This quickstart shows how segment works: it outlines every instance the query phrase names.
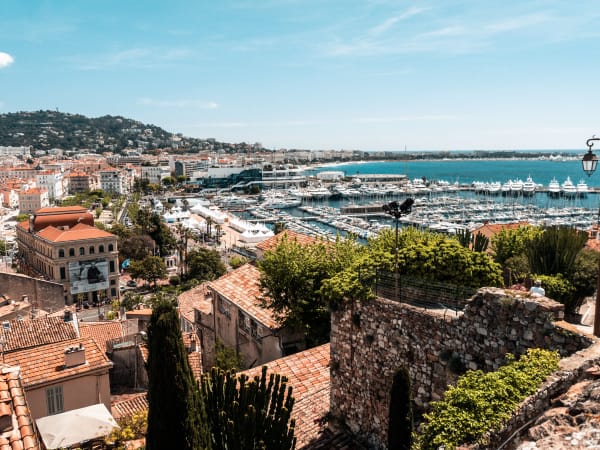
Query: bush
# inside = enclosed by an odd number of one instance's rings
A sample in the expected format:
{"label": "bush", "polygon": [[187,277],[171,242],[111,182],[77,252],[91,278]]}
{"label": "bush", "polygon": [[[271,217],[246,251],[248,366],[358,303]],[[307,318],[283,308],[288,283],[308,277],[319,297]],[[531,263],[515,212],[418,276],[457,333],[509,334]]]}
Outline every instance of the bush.
{"label": "bush", "polygon": [[229,265],[234,269],[235,269],[242,266],[243,265],[247,262],[247,259],[242,256],[239,256],[235,255],[237,256],[232,256],[229,260]]}
{"label": "bush", "polygon": [[456,386],[450,387],[441,401],[433,402],[431,413],[423,415],[426,421],[423,427],[423,433],[417,437],[417,448],[421,450],[436,450],[442,445],[447,450],[453,449],[460,444],[481,443],[482,438],[487,431],[501,428],[503,424],[514,412],[519,404],[526,398],[536,392],[543,381],[558,368],[559,357],[557,352],[540,349],[530,349],[517,362],[512,355],[507,354],[507,364],[495,372],[469,371],[458,379]]}

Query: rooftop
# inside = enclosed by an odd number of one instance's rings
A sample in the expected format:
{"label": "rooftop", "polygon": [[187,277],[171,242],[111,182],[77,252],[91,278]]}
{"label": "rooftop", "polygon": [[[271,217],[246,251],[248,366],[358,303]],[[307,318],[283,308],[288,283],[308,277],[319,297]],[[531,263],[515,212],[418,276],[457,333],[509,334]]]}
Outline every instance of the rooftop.
{"label": "rooftop", "polygon": [[62,317],[43,316],[35,319],[19,320],[13,320],[8,323],[8,329],[4,328],[0,332],[4,337],[6,341],[4,348],[4,353],[9,353],[14,351],[27,349],[41,345],[56,343],[76,339],[77,335],[73,325],[69,322],[65,322]]}
{"label": "rooftop", "polygon": [[260,305],[260,299],[263,297],[259,287],[260,272],[256,267],[251,264],[244,264],[244,265],[224,275],[218,279],[209,283],[208,287],[237,306],[247,314],[251,316],[265,326],[272,329],[276,329],[280,328],[280,324],[276,320],[272,312]]}
{"label": "rooftop", "polygon": [[256,249],[264,251],[273,250],[282,240],[286,239],[289,241],[294,241],[302,245],[309,245],[320,241],[320,239],[312,236],[307,235],[290,230],[284,230],[276,235],[257,244]]}
{"label": "rooftop", "polygon": [[40,447],[26,400],[23,386],[18,367],[12,367],[4,366],[0,372],[0,449],[5,450],[21,449],[28,450],[38,450]]}
{"label": "rooftop", "polygon": [[124,336],[122,324],[117,321],[107,321],[103,322],[79,322],[80,337],[85,338],[91,338],[95,340],[102,349],[108,350],[107,342],[111,341],[111,340],[120,338]]}
{"label": "rooftop", "polygon": [[53,227],[55,226],[50,225],[41,230],[38,234],[38,236],[52,242],[64,242],[103,238],[109,238],[115,236],[110,233],[90,225],[83,223],[78,223],[71,228],[64,230]]}
{"label": "rooftop", "polygon": [[[33,348],[13,352],[5,355],[5,363],[15,366],[20,366],[24,387],[29,388],[39,385],[50,384],[66,377],[76,376],[103,369],[108,370],[112,367],[112,363],[93,338],[79,338],[45,345],[41,345]],[[77,347],[81,344],[85,350],[85,364],[65,368],[65,347]]]}

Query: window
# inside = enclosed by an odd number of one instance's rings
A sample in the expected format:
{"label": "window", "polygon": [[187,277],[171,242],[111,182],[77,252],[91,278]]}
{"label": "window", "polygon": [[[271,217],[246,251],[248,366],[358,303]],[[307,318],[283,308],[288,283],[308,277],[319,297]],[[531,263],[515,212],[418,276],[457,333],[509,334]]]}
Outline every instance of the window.
{"label": "window", "polygon": [[85,250],[84,247],[80,247],[79,250],[79,255],[83,255],[85,254]]}
{"label": "window", "polygon": [[109,244],[108,246],[108,250],[109,252],[113,252],[114,251],[114,247],[113,244]]}
{"label": "window", "polygon": [[62,258],[66,255],[65,254],[64,249],[59,249],[59,257]]}
{"label": "window", "polygon": [[75,250],[74,248],[70,248],[69,251],[69,256],[71,257],[75,256]]}
{"label": "window", "polygon": [[111,260],[109,263],[110,268],[109,269],[111,273],[114,273],[115,271],[115,262]]}
{"label": "window", "polygon": [[89,249],[89,254],[94,254],[95,252],[95,248],[92,246],[90,246]]}
{"label": "window", "polygon": [[65,267],[60,267],[60,279],[62,280],[66,279],[66,271]]}
{"label": "window", "polygon": [[57,386],[47,388],[46,391],[47,407],[48,415],[52,415],[57,414],[63,412],[63,395],[62,384]]}
{"label": "window", "polygon": [[99,253],[104,253],[104,245],[99,245]]}

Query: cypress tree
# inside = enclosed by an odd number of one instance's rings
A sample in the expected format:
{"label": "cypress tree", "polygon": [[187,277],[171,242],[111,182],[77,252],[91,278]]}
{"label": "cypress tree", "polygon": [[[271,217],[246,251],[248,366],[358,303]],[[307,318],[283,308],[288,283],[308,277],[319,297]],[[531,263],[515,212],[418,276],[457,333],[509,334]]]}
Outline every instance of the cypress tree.
{"label": "cypress tree", "polygon": [[390,397],[388,432],[388,449],[406,450],[410,450],[412,443],[413,420],[412,407],[411,385],[408,371],[404,366],[397,370],[394,376]]}
{"label": "cypress tree", "polygon": [[171,301],[162,301],[154,308],[148,329],[148,347],[149,351],[147,365],[149,387],[147,396],[149,405],[146,444],[147,450],[179,449],[184,450],[210,450],[210,434],[207,424],[204,405],[198,385],[194,379],[183,343],[177,310]]}

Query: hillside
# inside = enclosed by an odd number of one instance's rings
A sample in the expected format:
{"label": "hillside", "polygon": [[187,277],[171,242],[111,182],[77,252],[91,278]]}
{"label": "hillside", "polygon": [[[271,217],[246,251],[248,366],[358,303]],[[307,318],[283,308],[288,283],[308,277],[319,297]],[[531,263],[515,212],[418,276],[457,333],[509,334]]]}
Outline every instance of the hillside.
{"label": "hillside", "polygon": [[149,150],[160,148],[174,148],[190,151],[211,148],[215,145],[214,141],[188,138],[170,133],[159,127],[118,116],[104,116],[96,118],[89,118],[85,116],[54,111],[35,111],[0,114],[0,146],[31,146],[36,150],[48,150],[56,148],[67,150],[87,149],[98,152],[107,151],[120,152],[126,148]]}

